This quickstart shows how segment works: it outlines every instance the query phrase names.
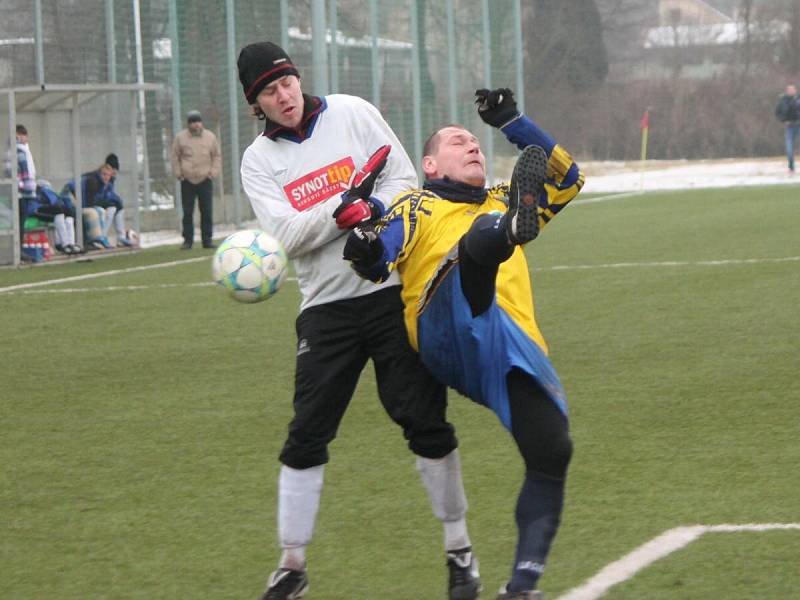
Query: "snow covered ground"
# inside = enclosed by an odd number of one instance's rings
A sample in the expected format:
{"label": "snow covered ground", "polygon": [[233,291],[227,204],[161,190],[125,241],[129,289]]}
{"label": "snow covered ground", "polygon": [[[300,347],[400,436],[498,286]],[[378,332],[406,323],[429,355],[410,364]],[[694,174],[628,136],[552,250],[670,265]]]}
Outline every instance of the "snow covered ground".
{"label": "snow covered ground", "polygon": [[[586,175],[586,183],[582,193],[600,193],[604,194],[646,191],[766,185],[800,185],[800,174],[788,175],[784,157],[742,160],[738,159],[692,161],[647,161],[643,166],[638,162],[582,162],[581,167]],[[142,247],[165,245],[180,245],[182,238],[177,231],[162,231],[141,234]],[[215,228],[215,237],[220,238],[233,232],[234,227],[219,227]],[[255,222],[242,224],[242,228],[258,226]]]}
{"label": "snow covered ground", "polygon": [[800,174],[789,175],[785,160],[780,157],[766,159],[698,161],[646,161],[644,166],[637,162],[628,163],[618,162],[598,162],[580,163],[586,175],[586,182],[583,193],[600,193],[730,187],[755,185],[800,184]]}

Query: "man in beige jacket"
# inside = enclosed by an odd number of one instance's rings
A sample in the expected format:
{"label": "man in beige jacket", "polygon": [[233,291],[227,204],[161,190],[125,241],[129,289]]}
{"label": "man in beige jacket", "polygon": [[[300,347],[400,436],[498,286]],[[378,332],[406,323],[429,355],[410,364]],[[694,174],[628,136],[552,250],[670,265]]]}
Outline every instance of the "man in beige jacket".
{"label": "man in beige jacket", "polygon": [[200,212],[202,244],[204,248],[216,248],[212,241],[213,225],[212,211],[213,201],[213,188],[212,179],[219,174],[221,163],[221,152],[217,138],[211,131],[205,130],[201,114],[197,111],[190,111],[187,115],[187,128],[178,133],[173,141],[171,160],[173,173],[181,182],[181,192],[183,213],[182,230],[184,241],[181,249],[188,250],[192,248],[194,233],[193,215],[195,198],[197,198]]}

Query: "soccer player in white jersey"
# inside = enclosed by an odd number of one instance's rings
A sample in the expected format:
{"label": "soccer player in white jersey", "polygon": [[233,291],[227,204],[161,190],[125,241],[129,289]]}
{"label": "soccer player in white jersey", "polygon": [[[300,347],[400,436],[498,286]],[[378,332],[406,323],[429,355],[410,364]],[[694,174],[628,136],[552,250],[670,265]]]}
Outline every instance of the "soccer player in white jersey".
{"label": "soccer player in white jersey", "polygon": [[[244,152],[241,168],[242,183],[262,229],[280,239],[293,262],[302,297],[296,328],[298,337],[293,417],[282,453],[278,490],[278,532],[282,553],[277,570],[270,575],[262,600],[300,599],[308,588],[305,548],[311,540],[320,501],[328,445],[333,439],[367,360],[373,360],[380,399],[391,418],[402,427],[437,518],[442,521],[449,574],[448,593],[451,600],[475,599],[481,587],[465,519],[467,508],[454,429],[446,420],[446,389],[429,374],[409,344],[404,325],[399,280],[395,275],[380,285],[358,278],[341,258],[349,227],[380,217],[394,196],[417,185],[415,170],[394,133],[374,107],[360,98],[341,94],[318,97],[302,93],[299,73],[284,50],[271,42],[246,45],[238,57],[238,71],[244,94],[255,115],[265,121],[265,129]],[[350,191],[350,181],[356,170],[368,163],[372,153],[386,145],[392,146],[384,167],[377,165],[368,180],[375,188]],[[380,590],[364,590],[364,597],[380,595]]]}

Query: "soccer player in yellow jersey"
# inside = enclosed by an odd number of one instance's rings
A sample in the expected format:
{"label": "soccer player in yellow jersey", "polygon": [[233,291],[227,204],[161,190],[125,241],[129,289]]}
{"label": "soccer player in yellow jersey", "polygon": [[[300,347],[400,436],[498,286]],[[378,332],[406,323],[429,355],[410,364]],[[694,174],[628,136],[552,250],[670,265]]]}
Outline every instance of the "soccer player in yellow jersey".
{"label": "soccer player in yellow jersey", "polygon": [[560,521],[567,469],[572,452],[564,390],[547,355],[547,346],[535,320],[530,275],[522,246],[534,239],[545,225],[582,189],[583,176],[569,154],[526,116],[519,114],[510,89],[476,91],[479,115],[487,123],[498,128],[522,150],[510,182],[486,189],[485,160],[476,137],[461,126],[451,125],[436,131],[425,144],[422,163],[425,180],[423,189],[399,195],[387,214],[376,225],[362,224],[351,231],[343,254],[362,277],[381,282],[395,268],[401,275],[408,338],[434,376],[472,400],[491,409],[514,438],[525,464],[525,475],[516,508],[518,539],[512,575],[497,596],[498,600],[543,598],[536,589]]}

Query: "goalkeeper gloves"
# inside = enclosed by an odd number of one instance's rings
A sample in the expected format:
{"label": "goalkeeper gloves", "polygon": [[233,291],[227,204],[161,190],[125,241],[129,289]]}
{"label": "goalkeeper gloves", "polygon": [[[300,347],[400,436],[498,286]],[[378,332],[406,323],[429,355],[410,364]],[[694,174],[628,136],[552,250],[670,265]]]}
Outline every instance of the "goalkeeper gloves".
{"label": "goalkeeper gloves", "polygon": [[341,229],[350,229],[360,223],[379,218],[382,214],[380,202],[371,197],[375,182],[380,173],[385,166],[392,147],[388,144],[381,147],[370,157],[366,163],[354,176],[350,188],[342,194],[340,206],[334,211],[333,216],[336,220],[337,226]]}
{"label": "goalkeeper gloves", "polygon": [[482,89],[478,89],[475,93],[476,97],[475,102],[477,106],[479,115],[482,120],[489,125],[498,128],[502,127],[520,115],[511,89],[505,88],[499,88],[494,90]]}
{"label": "goalkeeper gloves", "polygon": [[384,251],[384,246],[374,227],[368,224],[354,227],[348,236],[343,251],[343,258],[360,266],[369,267],[376,264],[382,259]]}

